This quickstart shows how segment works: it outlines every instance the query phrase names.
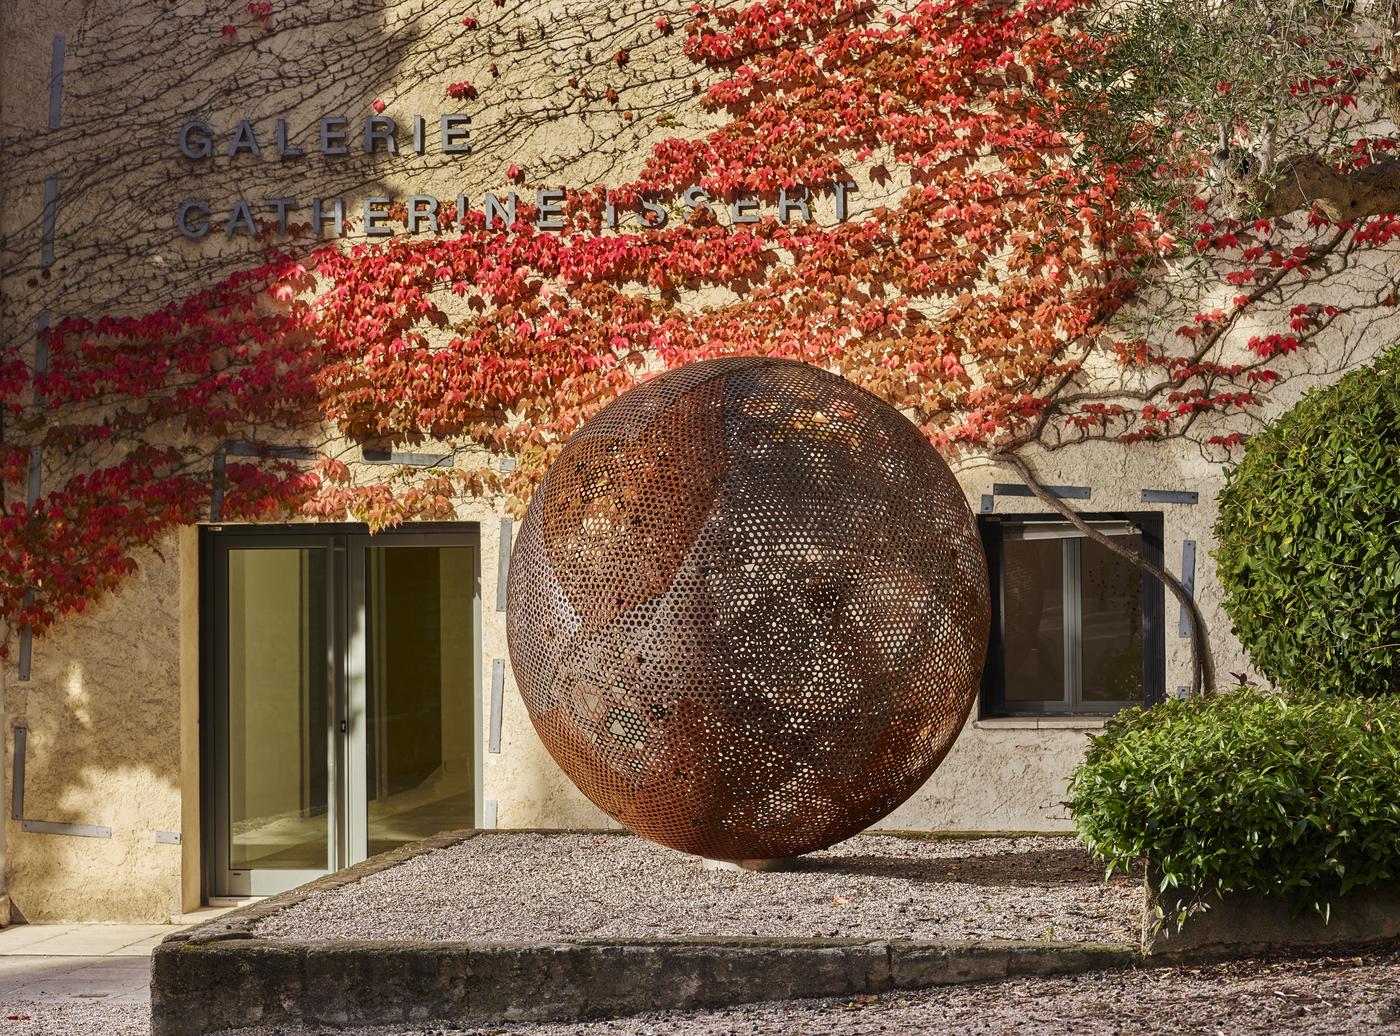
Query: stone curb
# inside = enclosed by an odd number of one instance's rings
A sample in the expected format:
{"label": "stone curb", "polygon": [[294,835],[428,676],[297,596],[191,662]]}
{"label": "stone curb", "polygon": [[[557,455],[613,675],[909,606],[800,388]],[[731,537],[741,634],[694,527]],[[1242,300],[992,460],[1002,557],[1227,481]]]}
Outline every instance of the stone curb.
{"label": "stone curb", "polygon": [[1158,920],[1157,911],[1170,920],[1199,898],[1186,890],[1157,894],[1152,877],[1145,879],[1145,903],[1141,938],[1144,954],[1165,963],[1315,953],[1355,954],[1393,948],[1400,944],[1400,891],[1389,887],[1362,887],[1350,889],[1327,918],[1294,906],[1281,897],[1238,892],[1205,897],[1202,909],[1193,910],[1180,928]]}
{"label": "stone curb", "polygon": [[1021,976],[1070,974],[1142,963],[1137,946],[998,941],[937,943],[902,940],[696,937],[670,940],[582,940],[491,945],[435,941],[298,941],[257,937],[256,925],[298,902],[475,836],[476,830],[462,830],[419,841],[165,939],[153,953],[151,988],[152,1036],[196,1036],[253,1024],[331,1026],[413,1023],[446,1020],[478,1023],[585,1019],[648,1011],[716,1007],[768,1000],[858,995]]}
{"label": "stone curb", "polygon": [[151,1001],[152,1036],[197,1036],[255,1024],[326,1026],[581,1020],[654,1011],[713,1008],[764,1001],[851,996],[1029,976],[1072,975],[1095,970],[1167,966],[1257,954],[1274,955],[1394,945],[1400,938],[1400,892],[1354,894],[1346,922],[1329,926],[1287,914],[1285,906],[1255,897],[1228,897],[1172,935],[1152,925],[1150,884],[1142,943],[1099,944],[1002,940],[937,942],[848,938],[701,937],[482,944],[460,941],[356,940],[297,940],[259,937],[256,925],[295,904],[477,835],[464,829],[411,844],[165,939],[152,956]]}
{"label": "stone curb", "polygon": [[651,1011],[709,1008],[769,1000],[848,996],[1026,976],[1063,975],[1142,963],[1136,946],[1015,942],[928,943],[907,941],[728,938],[637,941],[583,941],[485,946],[459,942],[365,941],[304,942],[249,938],[165,941],[154,953],[152,965],[152,1036],[197,1036],[250,1024],[326,1026],[409,1024],[449,1020],[461,1023],[580,1020]]}

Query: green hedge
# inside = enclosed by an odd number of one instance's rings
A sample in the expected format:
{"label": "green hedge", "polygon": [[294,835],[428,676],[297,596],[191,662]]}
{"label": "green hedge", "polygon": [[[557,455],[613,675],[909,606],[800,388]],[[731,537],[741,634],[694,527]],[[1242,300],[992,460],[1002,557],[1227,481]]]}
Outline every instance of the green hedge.
{"label": "green hedge", "polygon": [[1167,701],[1149,709],[1131,708],[1109,721],[1070,780],[1068,804],[1081,839],[1114,871],[1146,860],[1162,891],[1175,888],[1202,896],[1232,891],[1284,896],[1300,907],[1326,912],[1349,888],[1394,881],[1400,874],[1400,697],[1281,696],[1245,687],[1219,695]]}
{"label": "green hedge", "polygon": [[1400,348],[1398,344],[1370,365],[1351,372],[1334,385],[1308,392],[1299,404],[1247,443],[1240,466],[1228,472],[1215,530],[1217,570],[1234,630],[1256,668],[1276,686],[1295,691],[1324,690],[1371,694],[1400,690]]}

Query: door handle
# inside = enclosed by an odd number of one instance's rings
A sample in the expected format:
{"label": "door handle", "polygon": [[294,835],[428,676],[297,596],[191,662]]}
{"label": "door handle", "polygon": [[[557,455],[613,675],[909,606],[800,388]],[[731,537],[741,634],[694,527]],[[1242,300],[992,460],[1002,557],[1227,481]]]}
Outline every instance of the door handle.
{"label": "door handle", "polygon": [[348,720],[342,719],[339,723],[339,731],[343,734],[348,732]]}

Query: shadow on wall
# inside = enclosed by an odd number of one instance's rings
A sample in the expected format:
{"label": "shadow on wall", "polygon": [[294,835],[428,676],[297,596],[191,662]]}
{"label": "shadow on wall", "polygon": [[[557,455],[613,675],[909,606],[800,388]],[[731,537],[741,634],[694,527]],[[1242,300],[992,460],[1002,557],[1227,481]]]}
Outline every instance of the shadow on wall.
{"label": "shadow on wall", "polygon": [[[265,21],[243,10],[105,3],[84,3],[75,24],[63,25],[49,5],[9,13],[16,47],[60,30],[68,36],[59,130],[37,133],[7,126],[0,139],[12,182],[42,184],[49,174],[60,174],[53,266],[39,290],[11,292],[18,326],[30,326],[41,308],[62,316],[144,311],[182,298],[235,269],[259,263],[262,249],[239,228],[230,240],[224,234],[236,200],[248,199],[255,220],[278,223],[273,199],[290,198],[288,224],[309,224],[311,199],[344,197],[352,218],[366,195],[430,194],[451,202],[462,192],[479,208],[483,191],[508,189],[507,167],[519,164],[527,200],[534,184],[611,182],[637,172],[648,151],[642,140],[678,132],[657,123],[660,112],[695,115],[691,79],[704,73],[682,55],[680,38],[659,35],[652,24],[661,13],[682,21],[682,4],[644,3],[621,12],[605,4],[481,7],[468,29],[457,7],[396,0],[315,0],[279,7]],[[6,213],[0,266],[22,285],[40,273],[42,202]],[[450,113],[470,114],[470,155],[444,155],[438,147],[438,116]],[[364,119],[376,116],[396,120],[400,141],[397,154],[364,154]],[[209,203],[211,231],[198,242],[185,241],[175,224],[179,206],[191,198]],[[179,153],[180,128],[189,119],[201,119],[212,129],[213,157],[188,159]],[[318,121],[327,115],[347,118],[347,155],[320,154]],[[229,155],[240,121],[246,120],[261,153]],[[46,107],[48,82],[22,85],[36,112]],[[424,154],[414,154],[410,132],[414,115],[426,119]],[[283,120],[286,145],[304,155],[280,156],[277,120]],[[626,93],[621,108],[601,96],[607,86]],[[476,94],[454,100],[447,88],[463,82]],[[610,60],[623,47],[632,55],[625,68]],[[568,78],[593,85],[589,93],[563,85]]]}
{"label": "shadow on wall", "polygon": [[[644,4],[620,13],[601,3],[580,10],[512,4],[476,10],[477,27],[463,26],[461,11],[394,0],[314,0],[278,8],[265,21],[241,5],[218,12],[199,4],[169,7],[90,0],[7,11],[0,53],[65,36],[59,127],[41,132],[51,86],[34,61],[7,63],[6,94],[25,98],[25,114],[0,131],[10,182],[34,185],[58,177],[52,266],[41,270],[43,203],[7,205],[0,217],[0,269],[17,327],[32,327],[41,308],[54,318],[154,310],[261,260],[262,245],[239,234],[226,240],[222,226],[237,198],[248,199],[258,220],[276,221],[268,199],[296,197],[289,222],[308,222],[310,198],[344,196],[351,216],[364,195],[421,192],[446,198],[506,187],[506,166],[519,162],[529,184],[612,182],[635,175],[647,152],[643,138],[668,135],[653,117],[664,111],[694,112],[691,81],[700,71],[652,24],[663,13],[679,24],[685,13],[679,4]],[[25,817],[112,828],[111,838],[76,837],[7,828],[9,890],[28,919],[162,920],[180,908],[182,849],[157,832],[199,838],[182,827],[182,794],[195,794],[195,778],[181,767],[181,636],[179,552],[172,536],[159,552],[140,553],[141,571],[85,614],[66,618],[34,643],[32,680],[21,683],[7,661],[6,743],[13,753],[13,727],[25,726]],[[401,128],[451,112],[471,113],[473,152],[459,158],[402,146],[397,155],[355,153],[364,119],[376,114],[377,100]],[[518,751],[526,796],[569,803],[572,790],[524,725],[511,745],[509,726],[504,752]],[[179,205],[191,198],[209,202],[212,231],[199,242],[185,241],[174,224]],[[205,160],[179,155],[179,128],[194,117],[212,126],[216,153]],[[630,121],[602,97],[562,91],[566,78],[586,76],[626,89]],[[327,115],[347,117],[349,155],[318,154],[317,121]],[[255,132],[261,155],[227,153],[240,120]],[[278,156],[277,120],[304,156]],[[475,84],[477,99],[452,100],[446,88],[461,81]],[[64,472],[55,466],[44,471],[44,486],[59,485]],[[625,69],[611,59],[624,46],[633,54]],[[581,800],[559,816],[592,812]]]}
{"label": "shadow on wall", "polygon": [[179,565],[150,553],[142,556],[143,568],[119,593],[88,613],[65,621],[34,643],[32,679],[24,683],[7,667],[7,789],[16,791],[16,727],[24,727],[23,819],[50,824],[110,828],[110,837],[88,837],[25,826],[12,816],[7,823],[7,886],[18,918],[33,921],[84,919],[165,919],[180,909],[180,845],[157,840],[157,832],[181,832]]}

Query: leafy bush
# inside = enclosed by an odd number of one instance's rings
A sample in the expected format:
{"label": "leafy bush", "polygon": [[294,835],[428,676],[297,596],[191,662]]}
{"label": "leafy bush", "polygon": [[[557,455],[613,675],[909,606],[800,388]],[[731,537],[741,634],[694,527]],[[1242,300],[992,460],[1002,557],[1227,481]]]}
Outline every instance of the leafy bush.
{"label": "leafy bush", "polygon": [[1219,544],[1214,554],[1233,628],[1256,668],[1277,686],[1296,691],[1331,690],[1372,694],[1400,689],[1400,348],[1398,344],[1370,365],[1351,372],[1334,385],[1307,393],[1299,404],[1247,443],[1241,465],[1229,472],[1215,529]]}
{"label": "leafy bush", "polygon": [[1167,701],[1146,710],[1133,707],[1109,721],[1070,780],[1068,804],[1080,836],[1113,872],[1145,859],[1161,893],[1173,888],[1201,897],[1232,891],[1284,896],[1300,907],[1326,911],[1349,888],[1394,881],[1400,874],[1400,697],[1369,698],[1332,695],[1282,696],[1244,687],[1219,695]]}

